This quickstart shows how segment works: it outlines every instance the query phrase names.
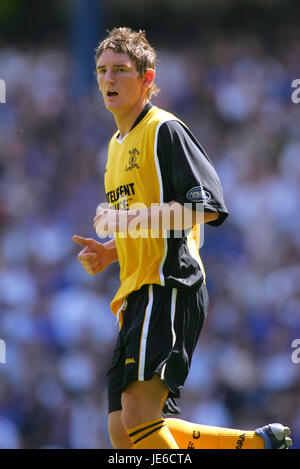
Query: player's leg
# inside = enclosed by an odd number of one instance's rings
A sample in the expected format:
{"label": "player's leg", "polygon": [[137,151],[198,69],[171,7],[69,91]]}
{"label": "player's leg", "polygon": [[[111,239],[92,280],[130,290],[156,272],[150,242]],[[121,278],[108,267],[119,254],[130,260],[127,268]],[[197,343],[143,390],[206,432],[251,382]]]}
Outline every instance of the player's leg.
{"label": "player's leg", "polygon": [[[184,449],[249,449],[253,446],[253,449],[279,449],[289,447],[293,444],[289,436],[290,432],[289,428],[285,427],[280,424],[272,424],[263,429],[265,433],[257,442],[253,438],[257,432],[260,434],[262,429],[258,429],[254,431],[233,429],[202,425],[185,421],[177,418],[166,418],[165,422],[172,434],[179,448]],[[115,411],[109,414],[109,431],[112,444],[115,449],[129,449],[134,447],[121,419],[121,411]]]}
{"label": "player's leg", "polygon": [[151,380],[133,382],[129,384],[122,394],[122,421],[126,429],[127,428],[141,424],[146,420],[160,419],[162,416],[162,412],[161,414],[163,404],[169,392],[166,386],[156,373]]}
{"label": "player's leg", "polygon": [[[214,449],[218,448],[223,449],[227,448],[236,449],[262,449],[269,446],[275,447],[279,447],[285,444],[288,446],[290,442],[287,436],[289,429],[281,425],[276,427],[266,428],[262,431],[254,431],[216,427],[196,424],[178,419],[165,419],[168,426],[180,448]],[[191,289],[185,292],[178,290],[177,306],[180,310],[181,314],[176,314],[175,319],[174,327],[176,334],[176,342],[180,348],[185,350],[190,364],[196,342],[204,320],[207,314],[208,304],[208,294],[204,284],[199,289]],[[168,364],[165,372],[165,376],[171,383],[176,379],[176,373],[181,370],[182,375],[185,372],[184,365],[180,360],[180,355],[176,354],[175,358],[177,361],[173,367]],[[277,432],[277,437],[272,437],[273,431]],[[197,317],[201,326],[197,326]],[[177,370],[174,375],[173,370]]]}
{"label": "player's leg", "polygon": [[178,446],[166,424],[161,414],[163,405],[168,395],[169,390],[157,374],[155,374],[152,379],[145,381],[137,381],[130,383],[122,394],[122,421],[133,444],[135,449],[177,449]]}
{"label": "player's leg", "polygon": [[124,318],[124,332],[126,339],[126,354],[122,400],[122,420],[135,449],[174,449],[178,447],[161,414],[163,405],[169,393],[169,387],[160,378],[161,371],[172,351],[173,339],[172,311],[174,310],[174,289],[161,287],[157,285],[145,285],[139,291],[129,295]]}
{"label": "player's leg", "polygon": [[108,420],[108,427],[110,438],[112,445],[115,449],[130,449],[132,445],[131,439],[130,438],[124,427],[121,416],[123,411],[119,410],[109,413]]}
{"label": "player's leg", "polygon": [[167,424],[179,445],[180,448],[184,449],[264,449],[264,440],[253,431],[227,428],[203,425],[198,424],[175,418],[166,419]]}
{"label": "player's leg", "polygon": [[[121,395],[122,381],[123,381],[122,372],[122,366],[118,366],[120,360],[116,357],[120,356],[120,347],[118,343],[114,353],[113,365],[109,371],[108,390],[109,412],[108,423],[108,427],[110,438],[112,445],[115,449],[128,449],[134,446],[125,428],[124,422],[127,428],[131,428],[139,423],[152,421],[157,419],[161,422],[159,426],[163,423],[161,409],[167,395],[168,391],[157,375],[152,380],[135,383],[131,383],[123,393],[122,398],[124,411],[122,412]],[[156,445],[156,442],[151,441],[150,446]],[[122,419],[122,413],[123,413],[123,422]],[[142,436],[142,431],[140,437]]]}
{"label": "player's leg", "polygon": [[[180,449],[191,448],[199,449],[218,448],[278,448],[290,446],[289,429],[279,424],[275,424],[253,431],[224,428],[202,425],[168,417],[165,421]],[[123,329],[114,352],[112,366],[108,374],[109,378],[109,430],[112,443],[116,449],[126,449],[133,446],[121,418],[122,413],[121,396],[126,352],[123,345],[122,337],[125,333]],[[155,416],[159,418],[153,422],[152,430],[160,426],[163,420],[157,410],[157,403],[149,415],[140,415],[139,419],[146,420]],[[205,307],[205,294],[200,289],[196,296],[197,300],[195,305],[191,299],[186,303],[191,304],[194,318],[197,305]],[[196,331],[195,324],[187,318],[183,321],[191,326],[185,332],[194,344],[196,336],[192,338]],[[178,342],[183,343],[179,333],[183,328],[179,320],[174,325],[174,331]],[[151,395],[156,392],[161,393],[160,389],[156,390],[151,382],[149,389]],[[173,381],[172,374],[165,366],[163,375],[167,371],[169,382]],[[178,362],[172,369],[184,371]],[[131,394],[135,394],[135,385],[127,388]],[[186,309],[179,298],[178,305],[182,310]],[[186,343],[185,348],[190,353],[192,349],[190,345]],[[145,403],[147,393],[144,388],[142,394]],[[125,409],[129,409],[128,395],[126,395],[127,404]],[[153,406],[153,401],[150,395],[149,400]],[[136,422],[128,421],[127,426]],[[145,382],[140,382],[142,389]],[[162,392],[162,400],[164,397],[164,392]],[[149,404],[143,406],[148,408]],[[161,384],[159,379],[159,389]],[[130,405],[134,404],[130,400]]]}
{"label": "player's leg", "polygon": [[[166,449],[178,447],[163,419],[161,413],[163,405],[171,389],[166,381],[159,377],[164,374],[165,365],[172,353],[175,337],[173,326],[175,307],[175,289],[162,287],[158,285],[144,285],[141,289],[129,295],[122,328],[126,350],[125,355],[125,361],[122,391],[122,420],[125,428],[136,448]],[[174,392],[178,391],[175,385]]]}
{"label": "player's leg", "polygon": [[[143,341],[146,337],[144,325],[144,318],[149,302],[149,287],[145,286],[140,291],[128,296],[127,308],[124,314],[124,319],[113,354],[112,364],[108,372],[108,395],[109,411],[108,426],[111,442],[115,449],[128,449],[132,444],[121,418],[122,414],[127,428],[161,417],[161,408],[168,392],[165,386],[157,376],[151,381],[155,373],[155,368],[150,371],[151,376],[146,377],[147,381],[144,381],[144,376],[145,356],[146,349],[140,350],[146,345]],[[159,431],[158,434],[170,432],[167,428],[163,431]],[[176,447],[172,438],[172,445],[164,447]],[[121,401],[121,395],[123,391],[123,407]]]}
{"label": "player's leg", "polygon": [[290,429],[278,423],[267,425],[265,427],[254,430],[245,430],[203,425],[193,423],[175,418],[167,418],[166,422],[171,432],[181,449],[283,449],[292,445],[292,441],[290,437]]}

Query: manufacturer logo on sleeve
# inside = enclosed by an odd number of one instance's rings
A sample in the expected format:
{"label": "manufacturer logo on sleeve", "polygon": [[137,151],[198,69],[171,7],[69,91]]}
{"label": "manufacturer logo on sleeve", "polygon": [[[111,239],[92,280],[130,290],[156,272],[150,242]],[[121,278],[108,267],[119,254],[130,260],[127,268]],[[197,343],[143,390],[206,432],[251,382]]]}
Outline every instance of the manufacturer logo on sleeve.
{"label": "manufacturer logo on sleeve", "polygon": [[211,195],[208,191],[204,190],[202,186],[196,186],[189,190],[186,195],[187,199],[191,201],[192,202],[202,202],[207,201],[211,199]]}

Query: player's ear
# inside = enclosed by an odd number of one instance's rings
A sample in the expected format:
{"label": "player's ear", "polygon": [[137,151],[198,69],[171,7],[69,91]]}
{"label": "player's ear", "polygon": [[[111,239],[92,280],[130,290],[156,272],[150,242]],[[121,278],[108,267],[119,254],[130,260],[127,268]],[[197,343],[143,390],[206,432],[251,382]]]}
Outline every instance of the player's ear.
{"label": "player's ear", "polygon": [[154,79],[155,75],[155,71],[152,69],[147,69],[144,75],[143,82],[143,83],[146,88],[149,88]]}

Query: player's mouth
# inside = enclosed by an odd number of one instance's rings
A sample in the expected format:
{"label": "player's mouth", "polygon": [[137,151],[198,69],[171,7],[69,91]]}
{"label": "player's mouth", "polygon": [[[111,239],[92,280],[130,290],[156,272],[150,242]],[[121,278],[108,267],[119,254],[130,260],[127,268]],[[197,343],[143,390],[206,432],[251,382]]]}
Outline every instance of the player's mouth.
{"label": "player's mouth", "polygon": [[117,92],[113,90],[109,90],[108,92],[107,90],[107,96],[108,98],[112,98],[118,96],[118,93]]}

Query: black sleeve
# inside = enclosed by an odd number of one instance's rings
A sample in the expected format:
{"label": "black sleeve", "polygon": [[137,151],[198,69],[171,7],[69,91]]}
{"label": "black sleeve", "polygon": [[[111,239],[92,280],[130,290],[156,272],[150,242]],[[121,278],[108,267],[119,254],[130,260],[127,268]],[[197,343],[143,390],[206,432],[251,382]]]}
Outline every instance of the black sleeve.
{"label": "black sleeve", "polygon": [[195,211],[198,203],[204,204],[204,211],[219,213],[218,219],[208,223],[215,226],[221,225],[228,215],[228,212],[224,201],[222,189],[219,178],[209,158],[197,140],[185,125],[175,120],[162,123],[158,132],[157,147],[157,153],[161,170],[164,189],[164,195],[166,203],[173,200],[182,204],[188,203],[193,205]]}

